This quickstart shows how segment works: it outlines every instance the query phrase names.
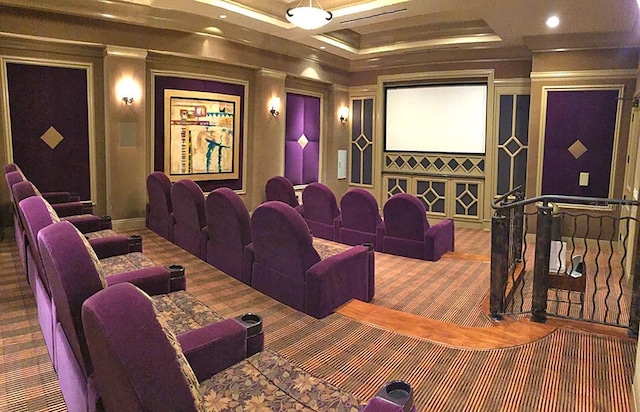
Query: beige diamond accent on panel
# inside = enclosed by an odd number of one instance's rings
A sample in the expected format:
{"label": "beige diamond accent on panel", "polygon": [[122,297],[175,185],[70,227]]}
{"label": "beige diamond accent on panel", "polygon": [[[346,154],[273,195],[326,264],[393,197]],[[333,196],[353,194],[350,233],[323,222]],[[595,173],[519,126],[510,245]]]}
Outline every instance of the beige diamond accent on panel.
{"label": "beige diamond accent on panel", "polygon": [[588,150],[580,140],[578,138],[568,149],[568,151],[573,155],[575,159],[579,159]]}
{"label": "beige diamond accent on panel", "polygon": [[65,138],[52,126],[39,138],[44,142],[52,149],[53,149]]}
{"label": "beige diamond accent on panel", "polygon": [[308,144],[308,140],[306,136],[303,133],[300,138],[297,141],[303,149],[304,149],[307,144]]}

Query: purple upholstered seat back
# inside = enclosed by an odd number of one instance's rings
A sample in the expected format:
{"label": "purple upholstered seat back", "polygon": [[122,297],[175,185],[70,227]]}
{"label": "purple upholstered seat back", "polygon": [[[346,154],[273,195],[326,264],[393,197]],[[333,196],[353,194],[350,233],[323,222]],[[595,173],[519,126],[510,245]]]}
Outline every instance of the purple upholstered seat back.
{"label": "purple upholstered seat back", "polygon": [[401,193],[391,196],[384,205],[383,210],[385,225],[385,235],[391,237],[423,241],[425,232],[429,229],[429,225],[426,219],[426,210],[424,206],[415,196],[405,193]]}
{"label": "purple upholstered seat back", "polygon": [[10,163],[4,166],[4,170],[5,174],[9,173],[10,172],[20,171],[21,173],[21,170],[17,165],[13,163]]}
{"label": "purple upholstered seat back", "polygon": [[147,220],[149,228],[163,237],[170,240],[170,224],[172,224],[170,216],[173,210],[171,199],[171,183],[169,179],[164,173],[155,171],[147,177],[146,185],[149,202],[149,206]]}
{"label": "purple upholstered seat back", "polygon": [[82,305],[86,299],[103,289],[100,279],[93,261],[77,231],[70,222],[63,221],[51,225],[41,230],[38,235],[38,243],[45,271],[49,281],[58,319],[77,360],[86,378],[92,374],[93,370],[85,338],[84,331],[81,320],[81,311]]}
{"label": "purple upholstered seat back", "polygon": [[240,197],[232,190],[228,188],[219,188],[210,193],[205,202],[205,209],[208,237],[206,248],[206,261],[228,274],[246,283],[248,280],[243,278],[243,255],[245,246],[251,243],[250,218],[248,210]]}
{"label": "purple upholstered seat back", "polygon": [[253,213],[251,219],[251,233],[255,254],[255,262],[260,264],[295,280],[304,282],[305,273],[309,267],[320,261],[320,257],[313,247],[313,239],[303,218],[292,207],[281,202],[272,201],[261,204]]}
{"label": "purple upholstered seat back", "polygon": [[[17,171],[12,171],[5,174],[5,178],[9,192],[10,197],[13,201],[14,198],[13,193],[13,186],[18,183],[24,181],[24,177],[21,172]],[[16,201],[16,204],[20,202]]]}
{"label": "purple upholstered seat back", "polygon": [[11,188],[14,201],[18,204],[23,200],[37,195],[35,188],[31,182],[27,181],[20,181],[14,184],[13,184]]}
{"label": "purple upholstered seat back", "polygon": [[228,188],[220,188],[211,192],[208,196],[205,203],[205,210],[209,239],[226,247],[242,255],[245,246],[251,243],[250,218],[249,213],[242,199],[232,190]]}
{"label": "purple upholstered seat back", "polygon": [[377,225],[382,221],[379,213],[377,201],[371,193],[363,189],[357,188],[352,188],[345,193],[341,199],[340,205],[342,220],[342,226],[349,229],[375,234]]}
{"label": "purple upholstered seat back", "polygon": [[174,243],[195,255],[200,257],[200,234],[201,230],[206,224],[204,205],[205,200],[203,192],[197,184],[190,180],[184,179],[175,183],[171,188],[171,199],[175,221],[174,228]]}
{"label": "purple upholstered seat back", "polygon": [[196,411],[196,406],[185,378],[176,359],[176,351],[169,342],[157,320],[151,301],[139,290],[131,284],[123,283],[107,288],[88,299],[82,309],[82,319],[87,341],[94,364],[96,380],[102,391],[102,400],[106,411]]}
{"label": "purple upholstered seat back", "polygon": [[282,176],[274,176],[268,180],[265,186],[266,201],[278,201],[283,202],[293,207],[298,206],[298,201],[296,197],[294,188],[291,182],[286,178]]}
{"label": "purple upholstered seat back", "polygon": [[333,221],[340,213],[335,196],[329,187],[321,183],[314,182],[310,184],[304,189],[302,194],[305,214],[305,219],[333,225]]}
{"label": "purple upholstered seat back", "polygon": [[[38,245],[38,233],[44,228],[55,223],[55,222],[46,204],[46,200],[38,196],[34,196],[22,200],[19,204],[19,209],[25,227],[24,228],[28,241],[30,250],[37,267],[38,274],[47,292],[51,295],[51,290],[48,279],[45,273]],[[22,182],[21,185],[29,182]]]}

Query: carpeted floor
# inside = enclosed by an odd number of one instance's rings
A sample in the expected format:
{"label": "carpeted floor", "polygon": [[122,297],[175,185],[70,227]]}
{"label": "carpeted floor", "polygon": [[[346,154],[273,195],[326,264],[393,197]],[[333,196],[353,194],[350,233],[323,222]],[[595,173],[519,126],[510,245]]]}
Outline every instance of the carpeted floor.
{"label": "carpeted floor", "polygon": [[[145,255],[160,264],[179,263],[186,265],[189,291],[220,314],[228,318],[251,310],[264,316],[266,347],[277,351],[310,372],[364,399],[371,397],[384,382],[398,378],[408,380],[414,387],[417,406],[420,411],[575,411],[631,411],[631,385],[634,364],[635,344],[627,340],[565,330],[560,330],[541,340],[522,346],[499,350],[462,350],[376,328],[336,314],[319,321],[291,309],[235,280],[147,230],[134,231],[144,235]],[[37,323],[33,299],[17,259],[15,244],[5,239],[0,245],[0,348],[0,411],[26,411],[65,410]],[[474,284],[471,273],[488,282],[488,263],[450,260],[431,263],[377,254],[377,291],[375,303],[379,305],[404,305],[404,310],[420,310],[422,315],[477,327],[483,319],[478,306],[489,286],[481,280]],[[456,230],[457,250],[461,252],[487,254],[488,232]],[[470,277],[452,290],[448,283],[461,276]]]}

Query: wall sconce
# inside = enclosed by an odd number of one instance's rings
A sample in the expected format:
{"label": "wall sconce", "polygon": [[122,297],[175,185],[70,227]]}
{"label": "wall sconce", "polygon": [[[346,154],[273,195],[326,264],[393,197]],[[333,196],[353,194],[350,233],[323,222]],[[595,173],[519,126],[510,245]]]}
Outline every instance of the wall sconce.
{"label": "wall sconce", "polygon": [[126,77],[120,79],[116,87],[116,91],[117,95],[124,104],[128,106],[141,96],[140,88],[137,82],[132,79],[134,78]]}
{"label": "wall sconce", "polygon": [[278,97],[272,97],[271,101],[270,102],[270,110],[269,112],[275,117],[279,115],[280,105],[280,98]]}
{"label": "wall sconce", "polygon": [[347,122],[349,114],[349,108],[344,106],[339,109],[339,120],[344,124]]}

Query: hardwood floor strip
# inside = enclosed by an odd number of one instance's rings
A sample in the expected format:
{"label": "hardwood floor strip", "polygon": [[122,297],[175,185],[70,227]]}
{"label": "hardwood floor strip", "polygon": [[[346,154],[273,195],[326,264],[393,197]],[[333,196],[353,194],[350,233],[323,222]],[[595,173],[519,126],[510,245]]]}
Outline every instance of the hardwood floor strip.
{"label": "hardwood floor strip", "polygon": [[558,328],[552,325],[534,323],[529,321],[517,322],[491,327],[469,327],[452,324],[370,304],[356,300],[352,300],[340,308],[336,312],[347,317],[392,331],[415,337],[426,339],[449,346],[465,349],[499,349],[522,345],[536,341],[547,336]]}

